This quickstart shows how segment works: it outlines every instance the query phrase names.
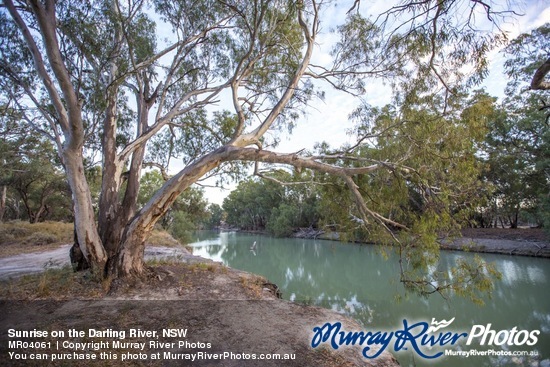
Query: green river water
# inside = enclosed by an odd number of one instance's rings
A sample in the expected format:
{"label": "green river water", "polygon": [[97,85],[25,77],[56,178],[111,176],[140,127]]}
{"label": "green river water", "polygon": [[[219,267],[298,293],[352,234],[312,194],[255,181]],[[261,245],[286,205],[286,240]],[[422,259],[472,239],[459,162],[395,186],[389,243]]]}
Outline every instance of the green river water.
{"label": "green river water", "polygon": [[[508,330],[500,335],[504,338],[516,327],[517,332],[540,330],[535,345],[516,346],[512,345],[479,345],[480,338],[475,339],[479,342],[466,345],[466,337],[452,346],[447,345],[442,349],[467,351],[472,350],[484,351],[491,350],[491,356],[444,356],[428,361],[411,350],[396,352],[390,349],[403,366],[533,366],[550,367],[550,260],[515,256],[480,254],[485,261],[494,262],[503,279],[496,284],[492,297],[485,298],[485,306],[479,306],[461,297],[451,297],[447,301],[437,294],[426,299],[412,295],[396,301],[397,295],[404,295],[403,288],[398,279],[398,266],[395,256],[385,260],[375,246],[342,243],[333,241],[273,238],[264,236],[235,233],[198,232],[191,244],[194,254],[215,260],[231,267],[262,275],[279,286],[285,299],[325,307],[347,315],[359,321],[365,331],[391,331],[403,329],[403,319],[410,324],[423,321],[431,324],[432,318],[437,321],[455,319],[452,324],[440,332],[465,332],[470,334],[474,325],[490,326],[496,333],[502,330]],[[475,254],[458,252],[442,252],[439,269],[444,270],[452,266],[459,257],[469,257]],[[513,352],[524,352],[528,355],[505,355]],[[257,244],[255,251],[249,250],[255,240]],[[519,343],[527,333],[519,334]],[[435,354],[424,346],[426,354]]]}

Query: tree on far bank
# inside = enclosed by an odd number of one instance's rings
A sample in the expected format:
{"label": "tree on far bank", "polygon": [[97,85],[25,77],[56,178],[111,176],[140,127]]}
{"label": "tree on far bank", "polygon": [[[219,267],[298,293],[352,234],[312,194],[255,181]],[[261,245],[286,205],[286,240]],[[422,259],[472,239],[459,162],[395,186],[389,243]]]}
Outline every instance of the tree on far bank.
{"label": "tree on far bank", "polygon": [[[103,1],[5,0],[0,16],[1,43],[0,80],[3,102],[10,102],[22,115],[28,126],[37,127],[55,144],[72,192],[78,244],[96,274],[115,277],[144,275],[144,243],[158,221],[167,213],[180,194],[206,176],[225,173],[219,180],[242,177],[245,168],[252,163],[281,164],[337,177],[340,185],[348,188],[362,219],[392,233],[395,239],[418,238],[409,227],[376,210],[360,188],[373,172],[399,181],[403,179],[402,156],[394,155],[394,161],[380,161],[377,156],[357,158],[357,152],[365,149],[366,136],[359,136],[358,144],[338,155],[310,155],[303,152],[284,154],[273,150],[279,130],[292,128],[307,111],[309,101],[325,96],[323,88],[332,88],[349,93],[350,98],[364,96],[370,84],[385,82],[392,86],[401,110],[416,102],[417,97],[437,94],[438,114],[446,115],[451,96],[479,82],[487,71],[486,52],[505,39],[491,21],[488,31],[476,27],[474,14],[480,12],[494,22],[514,10],[475,1],[423,1],[397,5],[370,19],[362,15],[366,3],[349,10],[340,24],[334,26],[336,42],[330,53],[320,54],[319,41],[335,12],[331,1],[216,1],[159,0]],[[142,169],[149,163],[166,167],[177,158],[183,167],[140,208],[138,202]],[[87,155],[96,153],[102,160],[102,185],[97,214],[93,205],[84,162]],[[477,268],[462,268],[475,278],[474,287],[484,282],[484,272]],[[429,273],[425,280],[438,291],[444,288]],[[436,225],[424,230],[434,236],[438,229]],[[423,170],[414,179],[422,183]],[[435,199],[439,190],[432,190]]]}
{"label": "tree on far bank", "polygon": [[220,227],[225,220],[225,216],[224,212],[222,208],[219,204],[213,203],[208,206],[207,211],[208,214],[203,223],[206,229],[216,229]]}
{"label": "tree on far bank", "polygon": [[520,218],[535,225],[548,227],[550,223],[550,213],[548,209],[550,202],[550,112],[548,105],[550,101],[550,91],[544,78],[538,79],[545,66],[550,64],[548,57],[550,50],[550,24],[546,24],[528,33],[522,34],[512,41],[505,51],[508,58],[505,64],[505,71],[510,79],[506,88],[506,96],[498,107],[498,113],[490,122],[484,150],[487,155],[486,160],[489,166],[486,178],[495,185],[494,203],[499,217],[504,218],[503,222],[513,228],[517,228]]}
{"label": "tree on far bank", "polygon": [[317,187],[309,172],[297,173],[292,173],[279,169],[275,169],[268,172],[257,172],[261,177],[243,181],[228,196],[223,203],[223,208],[227,215],[227,224],[244,230],[265,231],[278,237],[289,236],[301,228],[317,227],[319,216],[317,208]]}

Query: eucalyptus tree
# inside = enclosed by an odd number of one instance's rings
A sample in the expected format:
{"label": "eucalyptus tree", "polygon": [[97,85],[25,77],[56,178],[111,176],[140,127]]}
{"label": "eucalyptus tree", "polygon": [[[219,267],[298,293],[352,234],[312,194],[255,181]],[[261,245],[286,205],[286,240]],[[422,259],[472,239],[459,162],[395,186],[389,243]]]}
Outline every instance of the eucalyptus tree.
{"label": "eucalyptus tree", "polygon": [[[312,98],[324,96],[322,88],[335,88],[349,93],[351,97],[364,95],[368,83],[390,83],[402,103],[411,103],[419,96],[436,93],[446,102],[463,85],[474,85],[486,73],[486,52],[504,38],[492,23],[509,10],[487,2],[458,0],[409,2],[392,7],[370,18],[363,15],[369,5],[356,2],[339,25],[328,25],[334,13],[332,1],[145,0],[70,0],[4,0],[0,21],[2,59],[1,66],[2,97],[24,112],[28,125],[41,129],[55,142],[71,188],[74,203],[76,232],[83,254],[96,271],[114,276],[139,275],[144,272],[143,258],[145,239],[181,193],[203,177],[226,172],[238,177],[243,171],[242,162],[283,164],[333,175],[349,189],[365,221],[371,221],[389,230],[409,228],[367,206],[356,181],[366,174],[378,171],[401,172],[398,156],[394,162],[379,161],[374,156],[349,166],[347,151],[338,157],[299,153],[283,154],[272,150],[277,131],[294,126]],[[181,170],[170,178],[141,209],[137,209],[140,173],[147,162],[166,167],[177,157]],[[84,168],[83,159],[97,148],[101,153],[103,178],[97,223]],[[329,54],[319,48],[323,30],[334,26],[337,40]],[[476,29],[475,18],[489,19],[487,31]],[[363,149],[364,136],[353,149]]]}
{"label": "eucalyptus tree", "polygon": [[520,212],[526,213],[534,223],[550,225],[550,212],[548,208],[550,201],[550,105],[550,87],[544,77],[550,68],[550,25],[548,23],[530,32],[519,35],[516,39],[512,40],[505,50],[506,57],[505,70],[509,78],[506,89],[506,95],[499,107],[499,114],[491,121],[486,143],[487,161],[491,168],[488,177],[495,185],[497,198],[502,216],[508,217],[511,228],[517,227]]}

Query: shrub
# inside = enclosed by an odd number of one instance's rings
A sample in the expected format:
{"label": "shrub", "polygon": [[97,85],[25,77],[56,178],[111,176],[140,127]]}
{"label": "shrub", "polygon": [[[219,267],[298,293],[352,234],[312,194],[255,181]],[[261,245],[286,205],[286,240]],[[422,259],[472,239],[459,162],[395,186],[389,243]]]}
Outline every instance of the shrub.
{"label": "shrub", "polygon": [[188,243],[191,239],[191,233],[195,228],[195,226],[188,214],[182,211],[176,211],[173,216],[173,220],[170,226],[170,234],[183,243]]}
{"label": "shrub", "polygon": [[275,236],[280,237],[287,237],[292,235],[296,224],[296,220],[298,216],[298,208],[290,205],[285,204],[281,204],[278,208],[274,208],[271,213],[270,220],[268,221],[267,228],[269,232]]}

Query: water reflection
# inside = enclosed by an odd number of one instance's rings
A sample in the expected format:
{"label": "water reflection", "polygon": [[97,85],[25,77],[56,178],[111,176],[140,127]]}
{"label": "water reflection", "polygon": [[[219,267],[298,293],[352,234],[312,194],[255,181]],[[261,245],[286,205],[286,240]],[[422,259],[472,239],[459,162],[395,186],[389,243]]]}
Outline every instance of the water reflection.
{"label": "water reflection", "polygon": [[[402,319],[426,321],[456,318],[452,328],[469,332],[472,325],[492,323],[492,330],[510,329],[515,326],[519,330],[542,330],[537,345],[540,357],[509,357],[505,358],[471,357],[467,360],[460,357],[449,357],[434,365],[457,366],[469,365],[486,366],[550,365],[550,295],[548,291],[550,276],[550,260],[500,255],[483,255],[484,260],[493,262],[503,275],[502,281],[497,284],[492,298],[486,297],[484,307],[477,306],[461,298],[445,300],[438,296],[433,296],[427,299],[405,295],[398,279],[398,264],[394,256],[385,261],[375,247],[324,241],[293,239],[281,239],[232,233],[204,233],[197,236],[192,246],[195,254],[220,261],[231,267],[263,275],[280,287],[284,298],[294,301],[322,306],[348,315],[358,320],[368,329],[377,330],[394,329],[402,325]],[[458,259],[472,257],[471,253],[448,252],[442,254],[439,269],[444,270],[455,264]],[[405,354],[398,356],[402,364],[421,366],[423,361]],[[257,241],[256,251],[251,251],[250,246]],[[402,296],[400,302],[395,301],[397,296]]]}

